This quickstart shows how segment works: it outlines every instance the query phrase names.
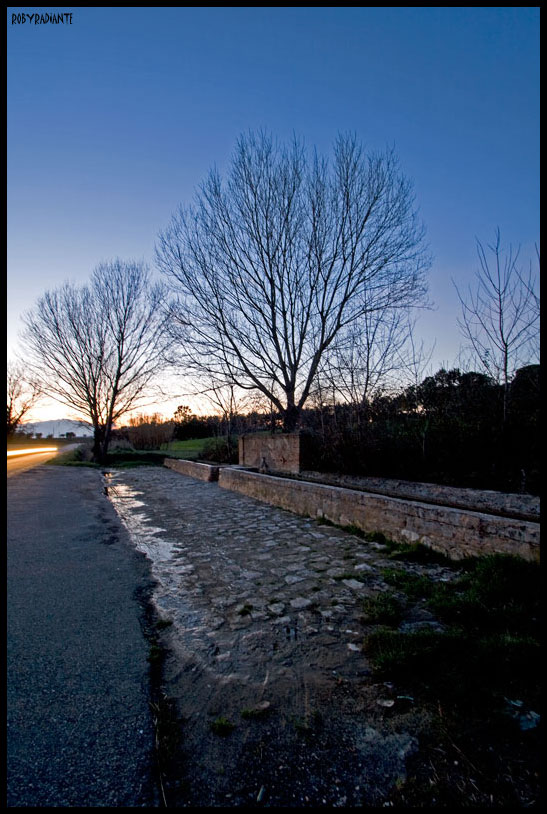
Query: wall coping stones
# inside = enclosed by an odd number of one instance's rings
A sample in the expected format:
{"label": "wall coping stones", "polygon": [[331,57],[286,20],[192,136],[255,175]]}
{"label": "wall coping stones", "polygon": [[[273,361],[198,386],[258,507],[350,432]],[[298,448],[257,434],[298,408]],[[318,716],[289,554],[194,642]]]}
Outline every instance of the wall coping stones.
{"label": "wall coping stones", "polygon": [[540,497],[523,494],[512,494],[489,490],[448,486],[431,483],[422,483],[382,477],[360,477],[331,473],[322,473],[301,470],[301,437],[299,433],[263,433],[245,433],[239,436],[239,464],[264,474],[287,476],[300,480],[320,483],[438,505],[465,509],[538,522],[540,518]]}
{"label": "wall coping stones", "polygon": [[301,471],[296,479],[326,484],[433,504],[467,509],[496,515],[528,520],[535,522],[540,522],[540,498],[532,495],[507,493],[490,490],[483,490],[376,477],[359,477],[309,471]]}
{"label": "wall coping stones", "polygon": [[208,481],[218,481],[220,466],[200,463],[184,459],[165,458],[163,465],[181,474],[201,480]]}

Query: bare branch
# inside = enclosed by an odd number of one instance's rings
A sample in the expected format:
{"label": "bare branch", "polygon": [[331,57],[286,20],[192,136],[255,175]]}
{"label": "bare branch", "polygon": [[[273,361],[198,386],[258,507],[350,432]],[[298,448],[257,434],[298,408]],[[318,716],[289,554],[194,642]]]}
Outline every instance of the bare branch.
{"label": "bare branch", "polygon": [[500,232],[497,228],[494,243],[488,246],[489,254],[477,239],[477,252],[480,266],[476,273],[476,288],[469,287],[465,297],[454,282],[461,308],[461,318],[457,322],[467,345],[466,349],[476,365],[480,366],[486,373],[504,386],[504,416],[506,412],[509,382],[518,368],[539,360],[539,298],[531,260],[527,272],[523,271],[518,263],[519,251],[514,252],[511,246],[506,250],[502,249]]}

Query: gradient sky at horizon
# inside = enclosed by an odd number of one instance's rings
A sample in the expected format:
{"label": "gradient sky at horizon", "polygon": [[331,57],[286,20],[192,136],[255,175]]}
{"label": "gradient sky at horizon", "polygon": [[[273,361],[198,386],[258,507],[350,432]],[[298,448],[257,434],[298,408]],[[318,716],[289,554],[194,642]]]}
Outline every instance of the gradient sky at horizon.
{"label": "gradient sky at horizon", "polygon": [[[404,173],[412,179],[433,260],[429,278],[434,309],[420,316],[416,335],[428,345],[436,341],[430,369],[456,364],[461,338],[457,329],[458,302],[451,278],[465,289],[477,269],[476,238],[489,244],[499,226],[504,244],[521,245],[521,259],[535,258],[535,244],[539,244],[539,7],[357,8],[16,8],[8,8],[7,66],[8,70],[8,263],[7,267],[8,357],[17,349],[20,317],[44,291],[70,280],[84,283],[97,263],[117,257],[143,260],[154,266],[154,242],[179,204],[190,203],[195,188],[215,163],[223,171],[240,133],[263,128],[284,141],[294,133],[327,154],[338,132],[352,131],[372,150],[394,146]],[[72,12],[72,25],[12,24],[12,14]],[[60,418],[70,413],[59,405],[34,411],[34,419]],[[181,399],[175,397],[165,411],[170,416]]]}

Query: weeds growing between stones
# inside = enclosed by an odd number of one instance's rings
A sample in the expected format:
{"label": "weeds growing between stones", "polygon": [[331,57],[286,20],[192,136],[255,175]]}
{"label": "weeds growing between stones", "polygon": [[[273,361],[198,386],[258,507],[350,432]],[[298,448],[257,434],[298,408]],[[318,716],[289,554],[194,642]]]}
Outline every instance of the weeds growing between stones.
{"label": "weeds growing between stones", "polygon": [[363,609],[366,623],[374,623],[391,626],[398,625],[401,621],[403,617],[403,608],[402,604],[396,597],[389,593],[381,593],[374,597],[370,597],[363,600]]}
{"label": "weeds growing between stones", "polygon": [[225,737],[229,735],[232,732],[236,725],[228,719],[222,716],[220,716],[210,723],[209,725],[214,734]]}

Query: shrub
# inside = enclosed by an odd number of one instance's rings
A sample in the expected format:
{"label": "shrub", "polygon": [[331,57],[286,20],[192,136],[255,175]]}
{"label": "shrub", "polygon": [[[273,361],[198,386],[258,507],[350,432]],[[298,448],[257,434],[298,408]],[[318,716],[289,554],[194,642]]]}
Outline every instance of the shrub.
{"label": "shrub", "polygon": [[233,464],[238,464],[238,444],[236,436],[224,436],[206,442],[202,449],[200,456],[202,460],[218,463]]}

